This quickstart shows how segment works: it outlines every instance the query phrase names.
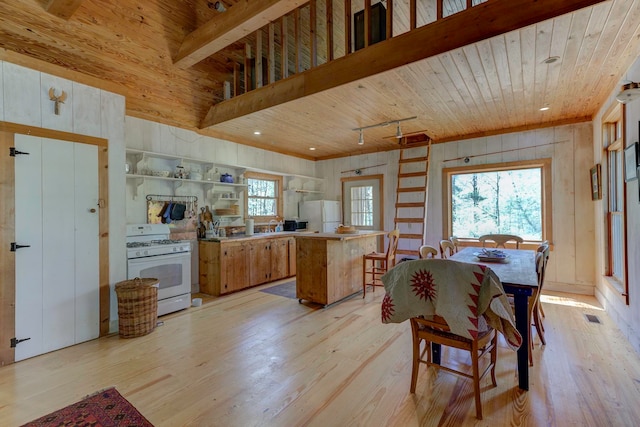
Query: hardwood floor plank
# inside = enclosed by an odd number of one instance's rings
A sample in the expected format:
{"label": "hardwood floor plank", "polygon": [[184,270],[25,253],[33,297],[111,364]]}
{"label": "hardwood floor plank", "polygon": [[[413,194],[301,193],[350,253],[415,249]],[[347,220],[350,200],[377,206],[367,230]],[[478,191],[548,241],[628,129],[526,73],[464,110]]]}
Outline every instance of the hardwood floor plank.
{"label": "hardwood floor plank", "polygon": [[[500,339],[496,374],[498,386],[492,388],[489,376],[481,382],[484,421],[476,420],[471,381],[421,366],[415,395],[408,392],[411,373],[411,341],[409,324],[381,324],[380,303],[384,292],[369,293],[365,299],[355,297],[327,308],[261,292],[260,287],[217,298],[205,298],[205,305],[160,318],[164,323],[147,336],[123,340],[115,334],[0,368],[0,426],[17,426],[60,408],[98,390],[114,386],[156,426],[321,426],[334,425],[399,426],[482,425],[501,426],[524,425],[633,425],[640,416],[640,358],[593,297],[553,293],[543,296],[547,345],[543,347],[535,334],[534,365],[530,370],[530,392],[517,389],[516,354]],[[469,354],[444,347],[443,358],[459,366],[469,366]],[[585,314],[597,315],[601,324],[587,322]]]}

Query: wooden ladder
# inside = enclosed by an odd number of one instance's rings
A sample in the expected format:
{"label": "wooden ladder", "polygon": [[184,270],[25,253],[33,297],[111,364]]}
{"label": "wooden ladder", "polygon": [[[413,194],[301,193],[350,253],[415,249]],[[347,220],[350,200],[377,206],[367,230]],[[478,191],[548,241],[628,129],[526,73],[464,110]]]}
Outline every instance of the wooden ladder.
{"label": "wooden ladder", "polygon": [[428,176],[430,159],[431,141],[426,146],[401,149],[399,162],[396,197],[394,225],[400,232],[398,248],[396,252],[397,259],[402,259],[404,254],[410,258],[419,258],[419,249],[424,243],[428,186]]}

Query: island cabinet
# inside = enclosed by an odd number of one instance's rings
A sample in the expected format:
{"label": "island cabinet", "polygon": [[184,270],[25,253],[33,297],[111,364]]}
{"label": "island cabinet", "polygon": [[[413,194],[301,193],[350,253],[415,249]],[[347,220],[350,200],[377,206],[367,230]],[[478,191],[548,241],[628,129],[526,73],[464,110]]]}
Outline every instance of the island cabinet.
{"label": "island cabinet", "polygon": [[288,277],[296,273],[290,271],[289,247],[290,237],[268,238],[248,238],[233,239],[218,241],[199,241],[199,268],[200,272],[199,281],[201,292],[212,295],[221,295]]}
{"label": "island cabinet", "polygon": [[363,275],[363,255],[375,251],[377,247],[377,237],[386,234],[382,231],[361,231],[357,234],[318,233],[296,236],[296,297],[301,300],[305,300],[325,305],[329,305],[356,293],[362,291]]}
{"label": "island cabinet", "polygon": [[287,239],[288,241],[288,251],[289,267],[288,265],[289,270],[288,275],[291,276],[296,276],[296,241],[294,237],[291,237]]}

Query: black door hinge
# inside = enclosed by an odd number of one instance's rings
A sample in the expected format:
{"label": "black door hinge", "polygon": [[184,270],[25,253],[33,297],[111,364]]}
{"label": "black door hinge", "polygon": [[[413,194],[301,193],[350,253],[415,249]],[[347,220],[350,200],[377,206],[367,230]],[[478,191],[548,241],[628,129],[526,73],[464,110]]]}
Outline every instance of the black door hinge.
{"label": "black door hinge", "polygon": [[27,248],[31,246],[29,245],[20,245],[15,242],[11,242],[10,251],[12,252],[16,252],[18,248],[19,249],[22,248]]}
{"label": "black door hinge", "polygon": [[15,157],[17,155],[29,155],[30,153],[19,151],[14,147],[10,147],[10,155],[11,157]]}
{"label": "black door hinge", "polygon": [[15,338],[11,338],[10,343],[11,344],[10,346],[11,348],[15,348],[17,345],[18,344],[25,341],[30,340],[30,338],[18,339],[14,337]]}

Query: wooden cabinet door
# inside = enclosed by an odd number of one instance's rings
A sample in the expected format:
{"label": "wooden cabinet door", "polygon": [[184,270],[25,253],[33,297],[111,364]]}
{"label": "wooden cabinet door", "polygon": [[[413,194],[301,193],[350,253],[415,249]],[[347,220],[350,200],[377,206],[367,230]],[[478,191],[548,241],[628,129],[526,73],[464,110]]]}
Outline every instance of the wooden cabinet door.
{"label": "wooden cabinet door", "polygon": [[271,240],[271,274],[270,281],[278,280],[287,277],[288,273],[288,238],[279,238]]}
{"label": "wooden cabinet door", "polygon": [[271,255],[270,257],[271,243],[269,239],[262,239],[248,244],[249,248],[250,282],[249,286],[252,286],[268,282],[270,281],[271,271]]}
{"label": "wooden cabinet door", "polygon": [[247,287],[249,280],[249,265],[247,261],[247,246],[243,243],[225,243],[222,244],[221,259],[221,286],[220,293],[223,294],[239,290]]}
{"label": "wooden cabinet door", "polygon": [[296,275],[296,239],[292,237],[287,239],[288,241],[288,278]]}

